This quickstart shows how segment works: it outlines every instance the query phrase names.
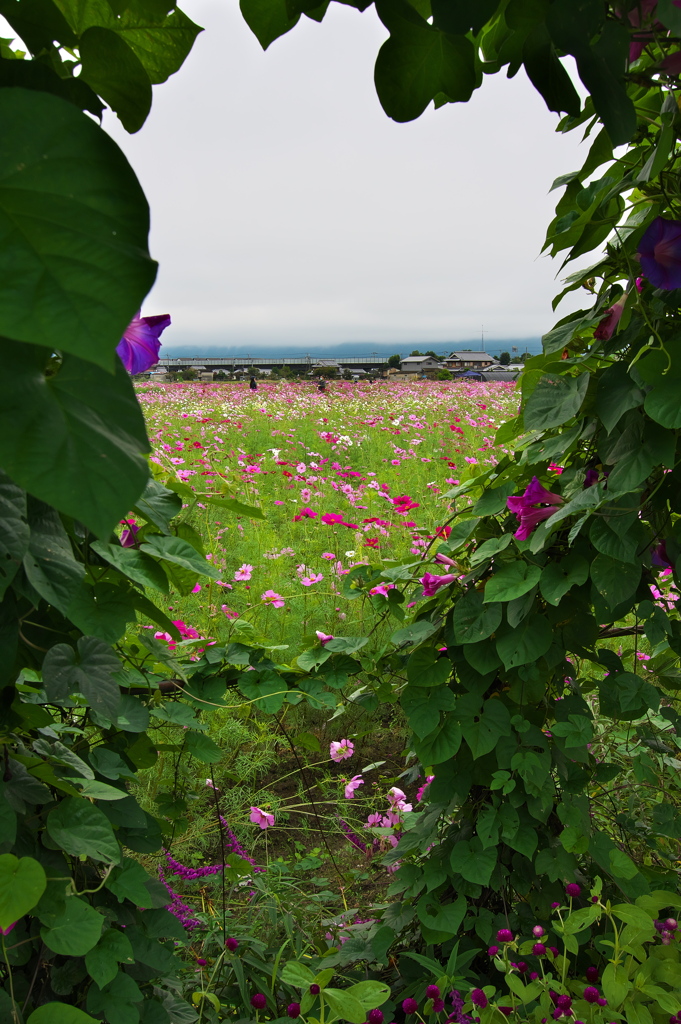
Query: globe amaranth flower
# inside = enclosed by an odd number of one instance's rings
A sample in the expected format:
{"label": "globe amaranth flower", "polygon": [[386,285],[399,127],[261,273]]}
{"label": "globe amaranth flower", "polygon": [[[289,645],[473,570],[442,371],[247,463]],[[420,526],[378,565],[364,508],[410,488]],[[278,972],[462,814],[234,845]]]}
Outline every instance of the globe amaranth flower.
{"label": "globe amaranth flower", "polygon": [[563,503],[564,499],[559,495],[549,491],[543,487],[536,476],[534,476],[522,496],[512,496],[507,499],[507,506],[510,511],[516,514],[520,524],[513,537],[519,540],[526,540],[540,523],[557,512],[557,506]]}
{"label": "globe amaranth flower", "polygon": [[535,925],[532,930],[532,933],[535,938],[540,939],[545,933],[545,929],[540,925]]}
{"label": "globe amaranth flower", "polygon": [[158,362],[159,350],[161,345],[160,336],[163,331],[171,322],[170,314],[142,317],[139,310],[126,329],[116,351],[128,373],[133,374],[144,372],[149,369]]}
{"label": "globe amaranth flower", "polygon": [[309,986],[309,990],[310,994],[314,995],[318,995],[319,994],[321,990],[319,985],[315,983],[313,983]]}
{"label": "globe amaranth flower", "polygon": [[226,939],[225,944],[226,948],[230,951],[233,952],[238,948],[239,944],[238,940],[234,937],[230,937]]}
{"label": "globe amaranth flower", "polygon": [[267,1000],[265,995],[261,993],[256,993],[251,997],[250,1002],[252,1007],[257,1010],[265,1008]]}
{"label": "globe amaranth flower", "polygon": [[258,824],[261,829],[265,829],[275,824],[275,819],[273,815],[264,811],[260,808],[256,806],[252,806],[249,818],[254,824]]}
{"label": "globe amaranth flower", "polygon": [[588,982],[593,983],[598,982],[599,978],[599,971],[597,967],[593,965],[586,968],[585,975]]}
{"label": "globe amaranth flower", "polygon": [[532,949],[532,953],[537,956],[540,956],[546,953],[546,946],[542,943],[537,942],[533,945]]}
{"label": "globe amaranth flower", "polygon": [[581,888],[579,884],[575,883],[568,883],[566,886],[566,892],[567,896],[572,898],[577,897],[581,894]]}
{"label": "globe amaranth flower", "polygon": [[643,273],[655,287],[667,290],[681,288],[681,222],[658,217],[649,226],[639,242],[638,252]]}
{"label": "globe amaranth flower", "polygon": [[589,1003],[596,1003],[600,996],[598,989],[592,986],[587,986],[584,990],[583,994],[583,998]]}
{"label": "globe amaranth flower", "polygon": [[354,752],[354,745],[349,739],[342,739],[338,741],[331,741],[330,746],[330,757],[333,761],[338,763],[344,759],[350,758]]}
{"label": "globe amaranth flower", "polygon": [[378,1008],[374,1008],[369,1011],[367,1018],[369,1024],[383,1024],[384,1019],[384,1015],[382,1011]]}
{"label": "globe amaranth flower", "polygon": [[509,929],[504,928],[498,930],[497,935],[497,941],[504,943],[509,943],[513,941],[513,932]]}
{"label": "globe amaranth flower", "polygon": [[416,1000],[410,997],[407,998],[402,1001],[402,1007],[403,1011],[407,1014],[412,1014],[418,1011],[418,1004]]}
{"label": "globe amaranth flower", "polygon": [[472,1004],[484,1010],[488,1003],[487,997],[482,989],[476,988],[471,991],[470,997]]}
{"label": "globe amaranth flower", "polygon": [[426,991],[426,997],[429,999],[436,999],[440,998],[441,993],[439,987],[434,984],[427,986]]}
{"label": "globe amaranth flower", "polygon": [[287,1006],[286,1012],[288,1017],[294,1019],[300,1016],[301,1007],[300,1004],[301,1003],[293,1002]]}

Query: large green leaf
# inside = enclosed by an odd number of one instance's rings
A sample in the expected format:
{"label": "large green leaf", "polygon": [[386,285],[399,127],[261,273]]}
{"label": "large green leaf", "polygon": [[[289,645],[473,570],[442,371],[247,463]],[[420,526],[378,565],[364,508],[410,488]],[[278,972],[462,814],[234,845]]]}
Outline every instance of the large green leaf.
{"label": "large green leaf", "polygon": [[[90,986],[87,995],[87,1009],[105,1018],[108,1024],[136,1024],[139,1020],[139,1009],[136,1004],[141,1003],[144,995],[132,977],[120,970],[115,978],[102,989],[95,983]],[[190,1024],[188,1017],[181,1018]]]}
{"label": "large green leaf", "polygon": [[114,676],[121,668],[121,663],[109,645],[96,637],[87,636],[78,638],[76,651],[69,644],[58,644],[51,647],[45,655],[42,668],[45,691],[49,700],[61,700],[74,693],[81,693],[91,707],[111,718],[115,717],[120,702],[120,690]]}
{"label": "large green leaf", "polygon": [[476,836],[472,841],[463,840],[456,843],[450,855],[450,864],[453,871],[459,874],[469,882],[485,886],[489,884],[494,869],[497,861],[497,853],[496,848],[483,849],[480,841]]}
{"label": "large green leaf", "polygon": [[458,751],[461,745],[462,737],[462,729],[456,717],[450,716],[430,734],[423,739],[415,742],[417,755],[423,765],[436,765],[450,760]]}
{"label": "large green leaf", "polygon": [[144,421],[129,378],[119,360],[113,376],[93,364],[66,353],[61,364],[50,361],[50,350],[5,339],[0,339],[3,373],[0,379],[0,463],[14,480],[32,494],[69,515],[82,521],[99,535],[108,537],[113,526],[131,507],[142,491],[149,472],[141,453],[148,448]]}
{"label": "large green leaf", "polygon": [[92,27],[87,29],[81,38],[79,46],[82,66],[81,76],[108,104],[115,111],[126,130],[131,133],[137,132],[143,125],[151,108],[152,98],[152,85],[146,70],[136,54],[116,32],[104,27]]}
{"label": "large green leaf", "polygon": [[407,663],[407,677],[410,684],[414,686],[435,687],[444,684],[451,676],[453,669],[450,659],[446,657],[440,657],[440,651],[432,647],[419,647],[411,655]]}
{"label": "large green leaf", "polygon": [[454,608],[452,623],[456,642],[460,644],[475,643],[490,637],[500,625],[502,618],[502,603],[484,604],[484,593],[471,588],[457,602]]}
{"label": "large green leaf", "polygon": [[590,378],[589,373],[584,373],[575,378],[559,374],[546,374],[540,379],[529,398],[524,411],[524,426],[530,430],[538,430],[561,425],[577,414],[584,399]]}
{"label": "large green leaf", "polygon": [[49,923],[40,929],[40,935],[46,946],[55,953],[70,956],[83,956],[96,945],[101,935],[104,919],[90,904],[75,896],[67,898],[62,910],[54,915],[49,915]]}
{"label": "large green leaf", "polygon": [[0,469],[0,520],[2,527],[0,534],[0,601],[17,572],[28,549],[30,532],[27,520],[26,494]]}
{"label": "large green leaf", "polygon": [[625,563],[608,555],[599,553],[593,560],[590,571],[592,580],[596,588],[611,609],[632,597],[638,586],[641,576],[642,569],[640,563],[636,564]]}
{"label": "large green leaf", "polygon": [[324,998],[335,1015],[352,1024],[363,1024],[367,1016],[366,1009],[360,1001],[346,990],[326,987],[324,991]]}
{"label": "large green leaf", "polygon": [[273,41],[293,28],[299,20],[300,14],[291,15],[286,0],[240,0],[240,7],[242,15],[264,49],[268,48]]}
{"label": "large green leaf", "polygon": [[6,929],[22,917],[37,904],[46,888],[47,881],[44,869],[38,861],[30,857],[18,858],[10,853],[0,854],[0,929]]}
{"label": "large green leaf", "polygon": [[120,860],[120,849],[109,821],[97,807],[82,798],[68,797],[58,804],[48,815],[46,825],[47,831],[53,841],[66,852],[74,856],[88,856],[95,860],[117,864]]}
{"label": "large green leaf", "polygon": [[97,124],[67,101],[37,90],[0,89],[0,135],[13,144],[4,146],[0,168],[0,335],[79,355],[110,371],[115,363],[114,350],[133,315],[153,283],[157,269],[147,252],[149,218],[147,203],[138,182],[123,153]]}
{"label": "large green leaf", "polygon": [[405,122],[418,117],[435,97],[442,93],[449,101],[467,101],[477,84],[474,46],[465,36],[447,34],[428,24],[408,3],[391,0],[377,0],[376,7],[379,16],[392,34],[380,49],[375,66],[375,83],[380,102],[388,116],[399,122]]}
{"label": "large green leaf", "polygon": [[123,547],[117,543],[107,543],[103,541],[94,541],[91,546],[94,551],[132,580],[143,585],[152,587],[166,594],[169,588],[168,579],[162,567],[152,558],[142,552],[132,548]]}
{"label": "large green leaf", "polygon": [[74,1006],[58,1002],[48,1002],[32,1012],[28,1019],[26,1024],[99,1024],[93,1017]]}
{"label": "large green leaf", "polygon": [[534,588],[540,579],[541,571],[539,566],[520,560],[505,564],[487,580],[484,592],[484,603],[511,601],[526,594]]}
{"label": "large green leaf", "polygon": [[135,621],[135,604],[133,598],[137,591],[110,583],[100,583],[92,586],[84,582],[74,596],[67,609],[67,617],[83,632],[111,644],[115,643],[124,633],[128,623]]}
{"label": "large green leaf", "polygon": [[471,750],[474,759],[480,758],[493,749],[501,736],[508,735],[510,730],[510,715],[505,705],[499,699],[490,699],[482,703],[480,698],[473,692],[459,698],[457,702],[457,716],[462,728],[463,736]]}
{"label": "large green leaf", "polygon": [[40,501],[30,498],[28,504],[28,519],[30,530],[29,550],[24,559],[23,563],[27,578],[36,591],[50,604],[65,614],[80,586],[84,571],[83,565],[74,558],[70,542],[58,514],[54,509]]}
{"label": "large green leaf", "polygon": [[134,511],[149,522],[153,523],[162,533],[167,534],[171,533],[170,526],[171,522],[180,513],[182,506],[182,499],[173,491],[151,477],[147,482],[143,493],[134,506]]}
{"label": "large green leaf", "polygon": [[178,537],[152,534],[140,546],[140,550],[164,561],[175,564],[184,569],[215,579],[219,579],[220,573],[186,541]]}
{"label": "large green leaf", "polygon": [[533,614],[525,619],[514,629],[509,628],[497,637],[496,645],[498,653],[506,669],[532,663],[545,654],[551,645],[553,637],[551,625],[543,615]]}
{"label": "large green leaf", "polygon": [[591,94],[595,110],[600,116],[614,146],[628,143],[636,130],[637,119],[634,105],[627,92],[625,77],[631,36],[624,24],[611,20],[605,23],[597,40],[590,46],[586,45],[576,56],[580,78]]}
{"label": "large green leaf", "polygon": [[568,553],[564,558],[548,562],[541,574],[540,585],[541,594],[548,603],[557,606],[563,597],[573,586],[583,584],[589,577],[589,564],[585,558],[574,553]]}

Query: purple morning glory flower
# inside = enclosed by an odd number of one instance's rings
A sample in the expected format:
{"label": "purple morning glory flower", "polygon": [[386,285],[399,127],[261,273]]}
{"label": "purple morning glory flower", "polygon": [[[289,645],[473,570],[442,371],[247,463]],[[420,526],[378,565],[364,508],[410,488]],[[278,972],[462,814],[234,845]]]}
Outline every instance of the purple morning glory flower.
{"label": "purple morning glory flower", "polygon": [[126,370],[131,374],[136,374],[146,371],[158,361],[158,356],[161,343],[160,336],[163,331],[171,322],[171,318],[169,314],[141,317],[138,311],[126,330],[116,350],[121,359]]}
{"label": "purple morning glory flower", "polygon": [[649,226],[641,239],[638,249],[642,269],[646,277],[655,287],[667,290],[681,288],[681,222],[658,217]]}
{"label": "purple morning glory flower", "polygon": [[[515,539],[526,540],[538,525],[557,511],[556,506],[562,504],[564,498],[544,488],[535,475],[522,496],[515,496],[507,498],[507,507],[519,518],[519,526],[514,535]],[[541,504],[542,507],[533,507]]]}

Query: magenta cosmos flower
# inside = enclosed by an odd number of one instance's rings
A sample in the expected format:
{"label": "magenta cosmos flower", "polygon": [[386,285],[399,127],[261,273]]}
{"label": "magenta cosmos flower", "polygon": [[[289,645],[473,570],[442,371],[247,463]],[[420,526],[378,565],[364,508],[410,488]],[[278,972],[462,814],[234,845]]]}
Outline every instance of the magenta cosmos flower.
{"label": "magenta cosmos flower", "polygon": [[159,350],[161,345],[160,336],[163,331],[171,322],[170,314],[142,317],[139,310],[126,329],[116,350],[126,370],[131,374],[137,374],[146,371],[158,362]]}
{"label": "magenta cosmos flower", "polygon": [[261,594],[261,600],[266,603],[271,604],[273,607],[278,608],[284,607],[285,602],[283,596],[270,589]]}
{"label": "magenta cosmos flower", "polygon": [[256,806],[251,806],[251,813],[249,817],[251,822],[258,824],[261,829],[265,829],[275,824],[275,819],[273,815],[264,811],[260,808]]}
{"label": "magenta cosmos flower", "polygon": [[349,739],[342,739],[338,741],[331,741],[330,746],[330,757],[333,761],[338,763],[344,759],[350,758],[354,752],[354,744]]}
{"label": "magenta cosmos flower", "polygon": [[667,290],[681,288],[681,222],[658,217],[649,226],[641,239],[638,249],[642,269],[646,277],[655,287]]}
{"label": "magenta cosmos flower", "polygon": [[548,518],[557,511],[557,506],[563,503],[563,498],[559,495],[549,491],[540,484],[538,478],[534,476],[522,496],[515,496],[507,498],[507,506],[519,519],[519,526],[514,535],[515,539],[522,540],[527,539],[540,522]]}

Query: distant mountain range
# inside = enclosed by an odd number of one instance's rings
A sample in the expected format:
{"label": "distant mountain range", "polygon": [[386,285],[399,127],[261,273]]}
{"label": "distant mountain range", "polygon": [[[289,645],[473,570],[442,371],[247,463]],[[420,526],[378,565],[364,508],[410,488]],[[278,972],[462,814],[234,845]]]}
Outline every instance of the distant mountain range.
{"label": "distant mountain range", "polygon": [[[396,353],[403,357],[407,356],[415,349],[425,352],[430,349],[439,355],[462,350],[480,351],[481,343],[478,338],[468,341],[433,343],[419,342],[395,344],[391,343],[359,342],[311,346],[265,345],[243,345],[239,346],[221,345],[161,345],[160,358],[189,357],[199,357],[246,356],[267,358],[280,356],[300,357],[308,355],[319,358],[327,358],[370,355],[389,356]],[[485,338],[484,349],[494,356],[505,350],[513,355],[525,352],[538,353],[542,350],[539,337],[496,340]]]}

